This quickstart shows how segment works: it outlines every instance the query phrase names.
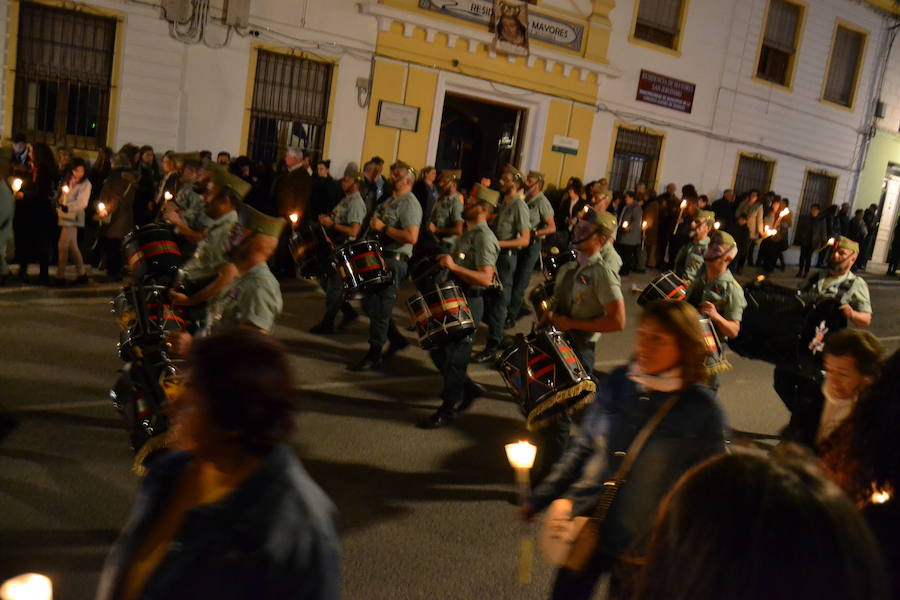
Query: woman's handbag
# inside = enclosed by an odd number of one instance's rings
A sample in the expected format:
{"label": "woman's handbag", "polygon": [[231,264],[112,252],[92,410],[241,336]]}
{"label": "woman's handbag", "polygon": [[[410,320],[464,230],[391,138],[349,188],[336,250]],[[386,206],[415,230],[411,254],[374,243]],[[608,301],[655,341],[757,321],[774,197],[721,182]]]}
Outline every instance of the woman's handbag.
{"label": "woman's handbag", "polygon": [[671,395],[633,439],[619,467],[611,479],[603,483],[603,491],[592,514],[584,517],[571,518],[572,502],[567,499],[558,499],[551,504],[542,523],[538,541],[538,546],[545,562],[554,566],[577,572],[582,571],[597,550],[601,526],[620,488],[626,481],[629,473],[647,440],[662,420],[675,404],[680,395],[676,393]]}

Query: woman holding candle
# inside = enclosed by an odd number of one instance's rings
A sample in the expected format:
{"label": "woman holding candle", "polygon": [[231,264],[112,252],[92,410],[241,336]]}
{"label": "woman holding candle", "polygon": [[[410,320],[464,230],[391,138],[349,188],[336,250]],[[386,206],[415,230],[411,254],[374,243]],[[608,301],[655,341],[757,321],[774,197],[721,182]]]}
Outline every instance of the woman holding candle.
{"label": "woman holding candle", "polygon": [[51,149],[44,143],[34,143],[30,149],[30,177],[24,179],[20,190],[15,193],[16,204],[14,222],[15,243],[17,260],[20,266],[19,277],[23,282],[27,281],[27,270],[29,263],[35,262],[39,263],[40,273],[39,281],[43,286],[50,283],[49,275],[53,230],[56,220],[53,199],[58,181],[56,160]]}
{"label": "woman holding candle", "polygon": [[82,256],[78,244],[78,230],[85,226],[85,210],[88,205],[92,187],[90,180],[86,176],[86,165],[83,159],[76,157],[71,160],[69,168],[62,180],[63,184],[59,193],[57,211],[60,233],[58,243],[58,266],[54,281],[54,285],[64,285],[66,281],[65,274],[66,267],[70,256],[76,268],[77,276],[75,284],[85,284],[88,280]]}
{"label": "woman holding candle", "polygon": [[528,521],[558,498],[569,507],[572,516],[591,514],[603,492],[604,484],[617,470],[624,454],[640,431],[664,408],[658,426],[652,429],[600,527],[599,543],[586,567],[580,571],[559,568],[551,597],[572,600],[589,598],[602,573],[613,571],[613,591],[618,583],[617,569],[634,543],[639,546],[651,527],[659,501],[680,476],[693,465],[724,451],[724,416],[714,392],[705,385],[707,378],[704,362],[707,351],[696,310],[685,302],[657,301],[646,306],[638,327],[635,355],[631,363],[615,370],[601,382],[596,399],[586,412],[580,433],[548,476],[535,489],[529,501],[520,509],[519,518]]}

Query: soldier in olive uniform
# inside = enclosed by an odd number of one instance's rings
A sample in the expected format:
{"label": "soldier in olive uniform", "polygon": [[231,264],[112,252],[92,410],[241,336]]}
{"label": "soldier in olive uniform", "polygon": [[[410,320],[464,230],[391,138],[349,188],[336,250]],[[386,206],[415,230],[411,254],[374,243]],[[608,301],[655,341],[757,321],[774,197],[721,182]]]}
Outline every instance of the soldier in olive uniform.
{"label": "soldier in olive uniform", "polygon": [[540,257],[542,239],[556,232],[556,228],[553,209],[549,201],[543,193],[544,175],[536,171],[531,171],[526,178],[526,197],[525,201],[529,211],[531,234],[530,245],[519,253],[514,277],[512,293],[506,321],[506,328],[513,327],[523,308],[523,301],[525,293],[536,265]]}
{"label": "soldier in olive uniform", "polygon": [[[319,215],[318,220],[323,227],[330,231],[330,236],[336,246],[357,239],[366,215],[366,207],[359,190],[362,176],[355,174],[348,174],[341,180],[340,184],[345,194],[344,198],[335,206],[330,215]],[[348,323],[356,318],[357,314],[351,305],[343,299],[342,283],[336,269],[326,268],[322,278],[322,285],[326,293],[325,313],[321,321],[310,329],[310,333],[327,334],[335,332],[334,321],[339,311],[344,313],[338,328],[343,328]]]}
{"label": "soldier in olive uniform", "polygon": [[[381,235],[385,262],[393,275],[393,282],[383,289],[366,297],[364,301],[364,307],[370,319],[369,349],[361,361],[350,366],[350,370],[359,371],[377,368],[383,364],[383,359],[391,356],[409,344],[393,323],[391,315],[400,286],[407,273],[409,258],[418,239],[422,216],[421,204],[411,192],[416,175],[414,170],[406,163],[399,161],[391,167],[393,186],[391,197],[377,206],[369,224],[370,229]],[[382,355],[384,344],[390,341],[387,351]]]}
{"label": "soldier in olive uniform", "polygon": [[690,284],[704,268],[704,257],[710,242],[710,232],[714,230],[715,214],[711,211],[699,210],[692,223],[691,242],[680,249],[675,259],[674,268],[676,275]]}
{"label": "soldier in olive uniform", "polygon": [[[230,247],[229,258],[238,272],[238,277],[207,304],[206,326],[199,335],[206,336],[237,328],[255,329],[268,334],[273,327],[275,318],[282,311],[283,301],[279,284],[266,263],[277,247],[279,238],[286,223],[284,219],[267,216],[244,204],[239,212],[239,221],[233,228],[229,237]],[[169,334],[168,339],[175,354],[184,355],[189,349],[192,337],[185,332]]]}
{"label": "soldier in olive uniform", "polygon": [[459,198],[458,184],[461,174],[460,170],[442,171],[440,181],[440,196],[433,206],[427,225],[428,229],[438,240],[444,252],[449,252],[462,232],[463,228],[463,205]]}
{"label": "soldier in olive uniform", "polygon": [[[560,268],[556,279],[553,309],[542,316],[542,323],[551,324],[567,334],[584,369],[589,373],[593,372],[595,345],[601,334],[624,330],[626,315],[618,267],[611,266],[603,257],[603,248],[611,245],[616,226],[615,216],[608,212],[590,209],[581,213],[573,234],[573,245],[577,252],[577,260],[567,263]],[[566,414],[556,422],[541,430],[539,448],[534,474],[534,481],[539,482],[562,455],[568,444],[571,420]]]}
{"label": "soldier in olive uniform", "polygon": [[486,304],[485,320],[489,328],[487,341],[485,349],[473,358],[474,362],[481,363],[491,362],[495,359],[503,338],[507,314],[512,294],[513,280],[516,268],[519,251],[528,247],[530,239],[530,216],[522,194],[525,181],[521,173],[511,165],[499,179],[500,189],[503,197],[493,224],[493,229],[500,247],[500,254],[497,261],[496,270],[502,288],[502,292],[491,294]]}
{"label": "soldier in olive uniform", "polygon": [[[494,268],[500,249],[497,239],[487,224],[487,219],[498,203],[499,193],[481,185],[474,184],[464,212],[467,228],[457,241],[451,254],[440,256],[440,263],[462,286],[476,326],[480,323],[484,310],[484,292],[493,280]],[[455,410],[462,411],[469,407],[474,399],[482,394],[482,388],[469,379],[466,373],[469,362],[474,333],[462,340],[456,341],[431,351],[432,359],[444,378],[441,408],[418,424],[419,428],[431,429],[444,426],[451,422]]]}
{"label": "soldier in olive uniform", "polygon": [[196,191],[195,187],[203,175],[203,168],[199,160],[193,155],[179,155],[181,166],[180,186],[172,202],[167,203],[164,214],[164,219],[175,226],[176,233],[183,239],[181,246],[184,254],[188,255],[192,254],[195,247],[203,238],[205,229],[209,227],[211,221],[205,214],[205,204],[202,196]]}
{"label": "soldier in olive uniform", "polygon": [[237,209],[251,188],[250,184],[220,168],[216,168],[208,185],[205,213],[211,222],[203,239],[199,244],[193,255],[182,267],[183,280],[179,291],[171,291],[170,296],[174,304],[192,307],[202,307],[208,300],[216,295],[238,276],[237,270],[229,260],[228,256],[230,249],[229,236],[238,219]]}
{"label": "soldier in olive uniform", "polygon": [[[836,298],[840,303],[840,311],[854,327],[867,328],[871,325],[872,315],[872,306],[868,287],[865,281],[850,270],[859,256],[859,243],[842,236],[836,241],[834,250],[828,261],[828,269],[826,274],[816,273],[800,290],[801,297],[810,302],[823,298]],[[774,388],[792,415],[790,430],[795,424],[795,415],[800,415],[809,409],[808,402],[820,394],[822,379],[820,373],[812,377],[806,373],[798,373],[789,366],[778,365],[774,371]]]}

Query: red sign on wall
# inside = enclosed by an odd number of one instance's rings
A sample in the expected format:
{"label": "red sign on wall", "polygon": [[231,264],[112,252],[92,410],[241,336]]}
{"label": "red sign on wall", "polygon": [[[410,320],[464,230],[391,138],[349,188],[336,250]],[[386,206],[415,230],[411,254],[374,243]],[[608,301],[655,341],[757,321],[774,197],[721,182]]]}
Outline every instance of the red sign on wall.
{"label": "red sign on wall", "polygon": [[641,70],[636,99],[642,101],[686,113],[691,113],[696,85],[645,70]]}

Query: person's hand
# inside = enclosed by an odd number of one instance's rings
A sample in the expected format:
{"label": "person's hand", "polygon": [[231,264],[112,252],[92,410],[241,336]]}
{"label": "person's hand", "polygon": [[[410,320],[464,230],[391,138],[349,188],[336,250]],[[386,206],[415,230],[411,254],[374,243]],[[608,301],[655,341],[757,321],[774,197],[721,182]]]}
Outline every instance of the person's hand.
{"label": "person's hand", "polygon": [[853,316],[854,311],[850,305],[846,304],[842,304],[839,308],[842,315],[849,320],[852,319],[852,314]]}
{"label": "person's hand", "polygon": [[319,223],[323,226],[327,228],[332,228],[334,224],[333,219],[327,215],[323,214],[318,216]]}
{"label": "person's hand", "polygon": [[483,178],[480,180],[480,184],[485,187],[490,187],[491,183],[491,179],[489,178]]}
{"label": "person's hand", "polygon": [[525,522],[531,522],[534,518],[536,513],[532,505],[528,503],[526,503],[517,510],[516,515],[516,519]]}
{"label": "person's hand", "polygon": [[186,332],[170,332],[166,334],[166,339],[169,350],[173,355],[183,356],[187,354],[190,348],[192,341],[192,336]]}
{"label": "person's hand", "polygon": [[719,314],[714,304],[708,301],[704,301],[700,303],[698,308],[698,312],[703,315],[712,318],[717,317]]}
{"label": "person's hand", "polygon": [[431,222],[429,222],[427,226],[429,232],[434,233],[432,234],[436,233],[437,229],[437,228],[435,224]]}
{"label": "person's hand", "polygon": [[14,198],[16,199],[20,199],[24,198],[24,192],[20,191],[18,191],[17,193],[16,191]]}
{"label": "person's hand", "polygon": [[374,216],[370,221],[370,228],[377,232],[383,232],[386,228],[385,223],[380,219]]}
{"label": "person's hand", "polygon": [[456,264],[452,256],[448,254],[443,254],[438,257],[438,262],[441,268],[453,271]]}
{"label": "person's hand", "polygon": [[540,317],[538,321],[538,327],[543,328],[553,324],[555,319],[555,315],[553,311],[547,309]]}
{"label": "person's hand", "polygon": [[562,331],[567,331],[573,328],[572,327],[573,319],[563,315],[553,313],[551,323],[558,329]]}
{"label": "person's hand", "polygon": [[170,290],[169,295],[170,299],[174,305],[189,305],[190,301],[189,297],[182,293],[178,292],[174,290]]}
{"label": "person's hand", "polygon": [[179,212],[175,209],[169,206],[164,213],[164,219],[172,224],[183,224],[183,221]]}

